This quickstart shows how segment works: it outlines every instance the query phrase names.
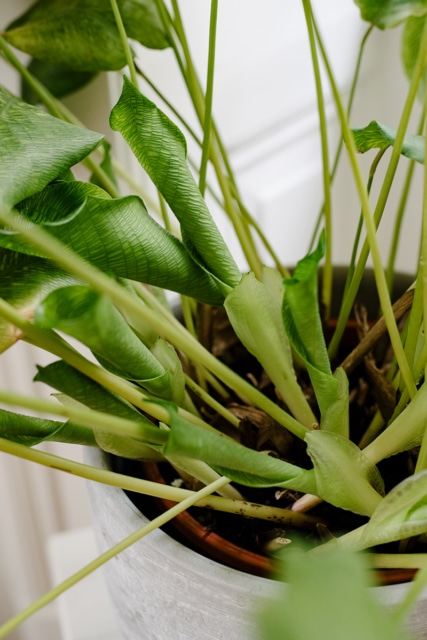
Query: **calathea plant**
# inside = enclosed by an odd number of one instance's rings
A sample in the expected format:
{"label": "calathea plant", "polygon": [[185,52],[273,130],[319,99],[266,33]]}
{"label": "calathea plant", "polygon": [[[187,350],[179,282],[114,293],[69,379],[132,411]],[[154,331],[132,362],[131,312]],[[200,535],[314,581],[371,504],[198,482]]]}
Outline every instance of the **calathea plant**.
{"label": "calathea plant", "polygon": [[[325,198],[311,250],[292,270],[285,268],[243,203],[212,113],[217,1],[212,0],[207,83],[202,88],[192,60],[177,2],[101,0],[40,0],[2,31],[0,46],[3,56],[22,78],[24,101],[0,87],[0,225],[0,343],[3,351],[22,339],[58,357],[54,363],[39,369],[35,379],[51,386],[57,394],[51,401],[0,391],[1,402],[63,419],[50,420],[4,409],[0,413],[0,450],[97,480],[163,496],[179,503],[163,520],[196,503],[282,522],[288,528],[317,529],[319,502],[359,516],[359,526],[340,535],[332,522],[322,516],[322,529],[333,544],[360,550],[415,537],[422,550],[427,527],[426,412],[427,388],[423,377],[427,359],[425,328],[427,226],[414,231],[416,242],[421,237],[419,269],[412,288],[393,306],[390,292],[394,274],[392,260],[386,273],[378,247],[377,231],[400,157],[406,155],[410,164],[424,161],[424,136],[406,132],[417,95],[423,96],[427,47],[426,6],[421,2],[356,2],[371,31],[404,24],[403,54],[410,85],[401,118],[393,127],[376,122],[351,130],[348,104],[344,105],[309,0],[302,0],[318,96],[320,132],[323,147]],[[343,140],[336,156],[347,154],[354,177],[366,240],[357,236],[335,328],[328,331],[335,276],[331,253],[331,187],[335,173],[329,151],[320,66],[324,66],[332,90]],[[127,64],[122,93],[110,116],[111,129],[120,133],[159,193],[159,208],[128,178],[136,193],[120,196],[119,181],[127,178],[101,135],[82,127],[59,99],[104,70],[120,70]],[[136,460],[167,460],[186,477],[191,476],[207,486],[194,494],[117,475],[47,455],[31,447],[47,439],[99,447],[109,453]],[[134,62],[135,42],[150,48],[172,48],[200,123],[199,134],[191,129],[180,114],[174,113],[180,128],[139,90],[138,76],[155,85]],[[344,361],[339,348],[370,255],[373,263],[375,285],[383,315]],[[213,355],[202,329],[222,310],[255,369],[238,373],[224,355]],[[351,422],[352,370],[365,361],[381,397],[387,389],[388,403],[372,403],[372,419],[356,432]],[[231,221],[249,265],[242,275],[210,212],[205,194],[218,201]],[[267,489],[289,490],[299,498],[293,505],[256,508],[241,500],[249,489]],[[380,555],[376,565],[417,568],[425,562],[423,554]],[[368,197],[373,176],[387,149],[392,150],[377,202]],[[406,472],[392,483],[383,477],[381,462],[400,453]],[[183,129],[200,144],[201,156],[196,172],[188,164]],[[387,335],[393,354],[386,363],[369,361],[380,336]],[[377,150],[369,179],[363,176],[356,153]],[[162,291],[181,294],[182,322],[171,312]],[[0,628],[1,637],[30,614],[34,606]],[[77,179],[72,169],[81,162],[89,171],[88,181]],[[24,68],[13,48],[21,49],[32,57]],[[260,241],[270,256],[266,267],[256,249]],[[247,434],[254,431],[260,436],[251,444]],[[207,179],[209,165],[215,176],[211,185]]]}

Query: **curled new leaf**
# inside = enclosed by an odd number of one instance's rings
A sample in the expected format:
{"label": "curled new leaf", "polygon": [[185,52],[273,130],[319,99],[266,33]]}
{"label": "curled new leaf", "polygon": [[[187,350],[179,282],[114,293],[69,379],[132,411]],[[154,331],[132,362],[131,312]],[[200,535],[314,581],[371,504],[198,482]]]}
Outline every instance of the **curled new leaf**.
{"label": "curled new leaf", "polygon": [[96,441],[92,431],[90,429],[73,424],[69,422],[59,422],[15,413],[4,410],[0,410],[0,437],[28,446],[33,446],[45,441],[53,441],[66,443],[79,444],[90,446],[96,446]]}

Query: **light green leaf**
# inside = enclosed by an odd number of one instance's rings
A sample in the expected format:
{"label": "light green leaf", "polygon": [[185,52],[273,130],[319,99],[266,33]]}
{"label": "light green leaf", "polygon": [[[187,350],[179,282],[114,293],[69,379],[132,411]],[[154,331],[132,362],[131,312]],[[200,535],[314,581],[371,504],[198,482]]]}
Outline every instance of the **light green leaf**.
{"label": "light green leaf", "polygon": [[[77,253],[104,271],[112,273],[117,277],[122,277],[176,291],[211,304],[222,304],[223,298],[213,278],[196,265],[181,242],[153,220],[147,212],[141,199],[135,195],[113,200],[103,191],[93,184],[76,182],[56,182],[45,188],[42,192],[24,201],[19,208],[20,212],[34,222],[41,225]],[[14,250],[40,254],[17,234],[0,230],[0,246]]]}
{"label": "light green leaf", "polygon": [[287,487],[311,493],[315,492],[314,474],[291,464],[245,447],[232,440],[197,426],[191,424],[185,420],[177,413],[176,408],[168,403],[161,402],[162,406],[168,409],[171,419],[170,424],[171,428],[167,444],[163,447],[162,452],[168,459],[185,458],[202,460],[214,468],[217,472],[245,485],[262,487],[277,486]]}
{"label": "light green leaf", "polygon": [[40,191],[50,182],[87,156],[102,140],[102,135],[66,123],[15,98],[0,86],[0,204],[13,206],[22,200]]}
{"label": "light green leaf", "polygon": [[313,430],[306,434],[307,451],[313,463],[318,495],[335,506],[363,515],[371,515],[382,499],[380,495],[384,495],[384,483],[376,467],[365,457],[363,452],[351,441],[335,433],[319,430]]}
{"label": "light green leaf", "polygon": [[122,134],[140,163],[163,196],[180,222],[184,244],[198,264],[211,273],[228,288],[233,287],[240,281],[241,274],[211,215],[186,162],[186,142],[181,132],[156,105],[143,96],[125,76],[121,98],[111,112],[110,123],[112,128]]}
{"label": "light green leaf", "polygon": [[366,548],[415,536],[427,532],[427,469],[411,477],[407,478],[391,490],[383,499],[364,528],[358,548]]}
{"label": "light green leaf", "polygon": [[352,554],[336,549],[316,554],[293,553],[287,550],[284,565],[283,579],[286,583],[271,602],[265,608],[260,615],[259,636],[263,640],[306,640],[318,638],[324,640],[404,640],[407,636],[376,598],[368,587],[372,586],[372,573],[366,559],[360,554]]}
{"label": "light green leaf", "polygon": [[[352,129],[357,151],[361,153],[364,153],[372,149],[383,149],[394,145],[397,131],[373,120],[370,124],[363,128],[358,128]],[[424,163],[424,137],[415,135],[407,134],[404,138],[403,145],[401,151],[403,155],[420,163]]]}
{"label": "light green leaf", "polygon": [[285,332],[281,316],[280,302],[274,296],[270,289],[256,278],[253,273],[248,273],[227,297],[224,304],[228,317],[235,332],[244,345],[260,362],[294,416],[307,427],[311,428],[316,419],[310,409],[296,378],[288,338]]}
{"label": "light green leaf", "polygon": [[[414,71],[415,66],[419,53],[422,35],[425,27],[426,17],[424,16],[411,18],[406,22],[403,30],[401,44],[401,56],[405,72],[410,80],[411,79]],[[418,94],[421,101],[423,101],[425,96],[426,76],[425,70],[420,83]]]}
{"label": "light green leaf", "polygon": [[360,8],[363,19],[382,29],[394,27],[408,18],[412,16],[421,16],[427,13],[427,0],[355,0],[356,5]]}
{"label": "light green leaf", "polygon": [[31,447],[45,441],[53,441],[66,443],[79,444],[90,446],[97,446],[93,433],[90,429],[73,424],[69,422],[59,422],[15,413],[0,409],[0,437]]}
{"label": "light green leaf", "polygon": [[[121,69],[127,63],[121,41],[109,0],[40,0],[8,27],[4,36],[7,41],[17,48],[40,60],[74,70],[95,72]],[[162,49],[170,45],[167,38],[154,0],[117,0],[128,37],[140,42],[148,47]]]}

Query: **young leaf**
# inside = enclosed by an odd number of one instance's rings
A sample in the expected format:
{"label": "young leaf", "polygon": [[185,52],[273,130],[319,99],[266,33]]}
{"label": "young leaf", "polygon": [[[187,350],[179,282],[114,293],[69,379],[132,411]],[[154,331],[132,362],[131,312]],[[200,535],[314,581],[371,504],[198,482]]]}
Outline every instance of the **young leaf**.
{"label": "young leaf", "polygon": [[367,459],[359,448],[349,440],[337,434],[321,430],[313,430],[306,434],[307,451],[313,463],[318,494],[325,500],[338,507],[364,515],[371,515],[380,502],[384,491],[384,483],[376,467]]}
{"label": "young leaf", "polygon": [[52,441],[76,444],[82,444],[88,446],[96,446],[96,442],[93,433],[90,429],[67,422],[64,423],[15,413],[0,409],[0,437],[31,447],[45,441]]}
{"label": "young leaf", "polygon": [[202,460],[214,468],[217,472],[245,485],[262,487],[277,486],[286,487],[310,493],[315,493],[316,487],[313,474],[291,464],[245,447],[234,441],[205,429],[191,424],[181,417],[174,406],[169,403],[158,402],[168,409],[171,418],[170,425],[171,429],[167,444],[162,448],[162,452],[168,459],[185,458]]}
{"label": "young leaf", "polygon": [[[394,145],[397,131],[373,120],[370,124],[363,128],[356,128],[352,130],[358,153],[364,153],[372,149],[383,149]],[[420,163],[424,164],[424,137],[415,135],[408,134],[405,135],[401,153],[405,156]]]}
{"label": "young leaf", "polygon": [[87,156],[90,152],[96,148],[102,139],[102,135],[64,122],[45,113],[15,98],[0,86],[0,138],[2,142],[0,146],[0,204],[13,206],[22,200],[40,191],[50,182]]}
{"label": "young leaf", "polygon": [[283,564],[283,579],[286,583],[275,597],[260,614],[259,637],[265,640],[305,640],[317,638],[332,640],[402,640],[407,636],[397,625],[395,621],[377,600],[370,589],[372,572],[365,558],[359,554],[351,554],[338,549],[316,554],[307,554],[286,552],[286,560]]}
{"label": "young leaf", "polygon": [[[117,276],[173,290],[211,304],[222,304],[223,298],[213,278],[196,265],[181,242],[153,220],[147,212],[141,199],[135,195],[112,200],[107,194],[93,184],[76,182],[55,182],[41,192],[20,204],[20,212],[34,222],[43,226],[77,253],[101,269]],[[0,230],[0,246],[16,251],[32,253],[40,256],[41,252],[35,249],[17,234]]]}
{"label": "young leaf", "polygon": [[[339,377],[333,376],[327,351],[319,309],[318,296],[318,264],[324,254],[324,235],[322,235],[316,250],[299,261],[291,278],[285,279],[285,292],[282,305],[282,316],[285,329],[292,346],[304,363],[311,380],[322,417],[321,427],[338,432],[344,436],[348,435],[348,413],[347,392],[343,393],[346,383],[344,372],[340,372]],[[333,406],[334,410],[329,412],[328,418],[325,422],[326,412]]]}
{"label": "young leaf", "polygon": [[311,410],[296,379],[288,338],[284,329],[281,317],[280,303],[274,296],[269,288],[261,282],[257,280],[253,273],[248,273],[227,297],[224,304],[227,314],[235,332],[247,349],[259,360],[293,415],[306,426],[311,428],[316,419]]}
{"label": "young leaf", "polygon": [[362,19],[370,22],[381,29],[391,28],[396,26],[411,16],[421,16],[427,13],[427,0],[355,0],[356,5],[360,8]]}
{"label": "young leaf", "polygon": [[140,163],[163,196],[180,222],[183,241],[195,261],[213,275],[228,288],[233,287],[240,281],[241,274],[210,213],[186,162],[186,143],[182,133],[156,105],[143,96],[125,76],[122,93],[117,105],[113,108],[110,119],[111,127],[122,134]]}
{"label": "young leaf", "polygon": [[427,469],[412,476],[408,477],[390,491],[382,500],[363,529],[363,533],[357,546],[362,549],[419,535],[427,532]]}
{"label": "young leaf", "polygon": [[[25,13],[9,25],[4,35],[5,39],[17,48],[40,60],[62,66],[68,69],[91,72],[117,70],[125,66],[126,60],[113,12],[109,0],[40,0]],[[170,45],[154,0],[118,0],[119,7],[128,37],[140,42],[148,47],[162,49]]]}

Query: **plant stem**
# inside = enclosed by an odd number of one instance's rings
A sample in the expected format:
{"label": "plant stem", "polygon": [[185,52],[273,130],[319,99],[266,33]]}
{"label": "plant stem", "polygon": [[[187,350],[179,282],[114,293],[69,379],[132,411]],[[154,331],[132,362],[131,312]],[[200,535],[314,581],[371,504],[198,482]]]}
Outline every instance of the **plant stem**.
{"label": "plant stem", "polygon": [[114,16],[121,40],[127,63],[129,70],[131,80],[135,87],[138,87],[137,78],[133,57],[129,44],[127,36],[123,22],[117,2],[117,0],[110,0],[111,7],[113,11]]}
{"label": "plant stem", "polygon": [[51,602],[71,587],[90,574],[123,551],[154,530],[162,526],[171,520],[176,516],[195,504],[201,499],[217,491],[229,483],[229,479],[222,477],[217,480],[167,511],[125,538],[74,574],[55,587],[0,627],[0,638],[4,638],[8,634],[25,620]]}
{"label": "plant stem", "polygon": [[324,198],[323,213],[325,225],[326,239],[326,245],[325,260],[323,269],[322,286],[322,301],[325,307],[325,318],[328,320],[332,294],[332,282],[333,278],[332,263],[332,213],[331,186],[329,166],[329,153],[328,146],[327,125],[325,109],[325,104],[315,38],[313,24],[313,20],[312,9],[310,0],[303,0],[303,4],[310,46],[312,63],[315,81],[320,129],[322,156],[322,167],[324,194]]}
{"label": "plant stem", "polygon": [[404,622],[410,611],[413,608],[422,592],[427,584],[427,568],[426,557],[424,557],[424,562],[420,565],[420,568],[413,580],[407,592],[402,600],[397,603],[391,614],[396,625],[403,626]]}
{"label": "plant stem", "polygon": [[204,135],[202,149],[202,155],[199,176],[199,184],[200,192],[204,195],[206,187],[206,178],[207,168],[210,152],[211,137],[213,93],[215,58],[216,38],[218,5],[218,0],[211,0],[211,9],[209,35],[209,48],[205,100],[205,108],[203,129]]}

